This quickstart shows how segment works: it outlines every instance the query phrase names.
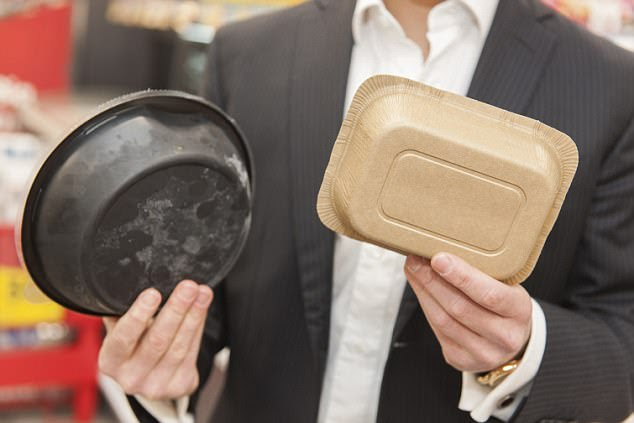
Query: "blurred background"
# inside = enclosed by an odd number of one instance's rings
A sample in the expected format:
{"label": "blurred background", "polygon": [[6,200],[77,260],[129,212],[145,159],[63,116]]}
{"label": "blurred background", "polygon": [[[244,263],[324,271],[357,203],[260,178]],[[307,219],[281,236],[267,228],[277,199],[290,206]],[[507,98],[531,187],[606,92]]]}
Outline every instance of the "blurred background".
{"label": "blurred background", "polygon": [[[198,93],[206,59],[206,49],[218,27],[228,22],[290,6],[299,0],[0,0],[0,422],[135,422],[121,391],[110,380],[97,374],[96,361],[103,330],[100,320],[71,313],[46,300],[20,267],[14,244],[14,224],[19,213],[24,190],[42,157],[78,119],[88,114],[99,104],[119,95],[136,90],[169,88]],[[634,0],[543,0],[549,5],[584,26],[627,48],[634,50]],[[212,399],[222,384],[222,374],[227,358],[221,354],[207,389]],[[207,415],[213,406],[213,400],[201,405],[200,415]]]}

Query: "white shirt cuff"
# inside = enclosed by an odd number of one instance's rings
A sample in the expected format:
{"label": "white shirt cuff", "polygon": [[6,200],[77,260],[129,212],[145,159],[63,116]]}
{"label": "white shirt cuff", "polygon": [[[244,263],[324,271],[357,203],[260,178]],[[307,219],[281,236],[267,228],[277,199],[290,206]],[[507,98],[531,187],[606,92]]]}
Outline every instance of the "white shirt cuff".
{"label": "white shirt cuff", "polygon": [[135,397],[140,404],[156,419],[161,423],[194,423],[194,418],[187,410],[189,403],[189,396],[182,397],[174,401],[168,400],[150,400],[136,394]]}
{"label": "white shirt cuff", "polygon": [[[462,390],[459,405],[459,409],[470,412],[472,419],[478,422],[484,422],[492,416],[504,421],[508,421],[521,403],[523,398],[528,395],[533,380],[541,364],[546,343],[546,323],[543,311],[536,301],[532,299],[532,322],[531,335],[522,359],[516,370],[507,377],[494,389],[480,384],[475,373],[462,372]],[[504,402],[505,406],[499,407]],[[513,398],[512,403],[509,396]]]}

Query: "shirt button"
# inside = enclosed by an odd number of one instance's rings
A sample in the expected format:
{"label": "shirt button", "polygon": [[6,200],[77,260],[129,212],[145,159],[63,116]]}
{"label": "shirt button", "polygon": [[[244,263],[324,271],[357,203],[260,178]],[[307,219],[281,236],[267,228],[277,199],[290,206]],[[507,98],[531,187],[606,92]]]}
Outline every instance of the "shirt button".
{"label": "shirt button", "polygon": [[509,406],[514,402],[515,398],[515,396],[513,395],[508,395],[503,398],[502,398],[498,404],[498,408],[501,409],[505,408]]}
{"label": "shirt button", "polygon": [[366,356],[374,353],[375,348],[371,345],[366,342],[362,341],[351,341],[348,346],[349,350],[353,353],[358,355],[362,355]]}

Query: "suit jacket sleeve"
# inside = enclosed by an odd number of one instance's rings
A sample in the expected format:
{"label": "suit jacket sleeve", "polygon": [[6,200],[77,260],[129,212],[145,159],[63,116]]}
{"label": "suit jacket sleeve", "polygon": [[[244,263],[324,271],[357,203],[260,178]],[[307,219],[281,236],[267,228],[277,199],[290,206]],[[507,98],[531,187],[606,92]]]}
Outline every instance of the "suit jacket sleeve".
{"label": "suit jacket sleeve", "polygon": [[542,363],[527,401],[516,417],[517,423],[536,422],[549,418],[583,422],[589,421],[620,422],[631,413],[634,403],[634,117],[630,117],[629,125],[604,157],[591,208],[577,254],[575,270],[568,281],[565,302],[560,305],[539,301],[546,317],[547,341]]}

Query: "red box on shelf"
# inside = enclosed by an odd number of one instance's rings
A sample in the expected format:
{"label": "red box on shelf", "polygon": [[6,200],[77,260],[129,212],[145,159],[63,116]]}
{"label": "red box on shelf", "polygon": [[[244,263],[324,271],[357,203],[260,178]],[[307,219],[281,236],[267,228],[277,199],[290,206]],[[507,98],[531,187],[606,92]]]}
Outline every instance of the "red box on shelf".
{"label": "red box on shelf", "polygon": [[4,40],[0,57],[0,74],[14,75],[20,79],[31,83],[40,91],[55,90],[66,90],[69,85],[69,79],[71,44],[71,2],[63,2],[58,6],[43,6],[37,7],[25,13],[14,15],[0,19],[0,39]]}
{"label": "red box on shelf", "polygon": [[15,247],[14,236],[13,228],[4,226],[0,226],[0,266],[19,267],[20,265]]}

